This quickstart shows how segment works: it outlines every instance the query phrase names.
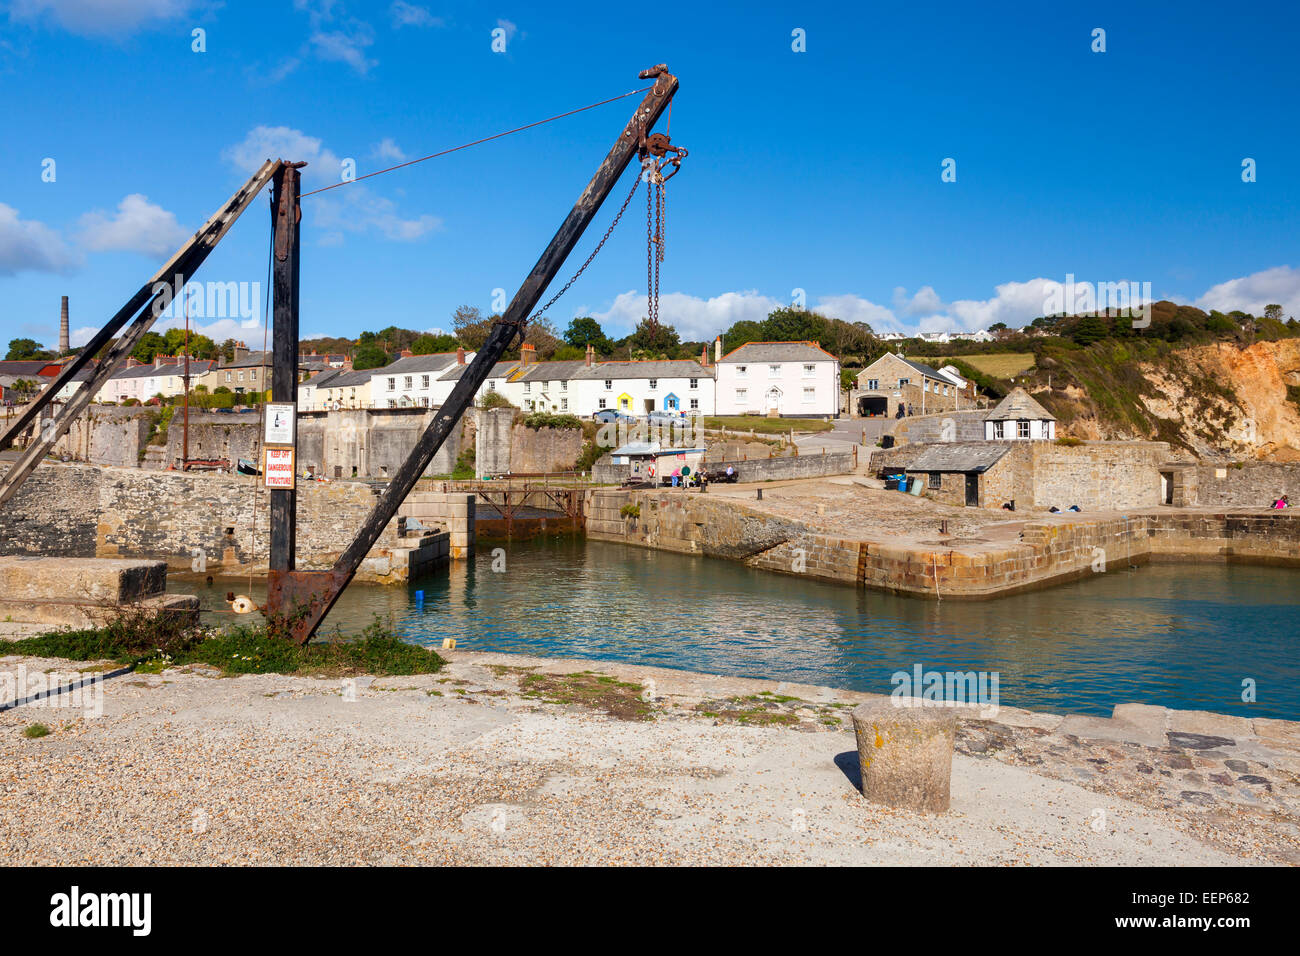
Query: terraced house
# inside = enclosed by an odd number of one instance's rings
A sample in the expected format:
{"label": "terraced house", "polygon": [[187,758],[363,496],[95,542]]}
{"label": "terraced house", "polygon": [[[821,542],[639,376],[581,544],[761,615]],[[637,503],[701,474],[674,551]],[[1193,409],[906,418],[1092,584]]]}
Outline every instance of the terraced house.
{"label": "terraced house", "polygon": [[[716,415],[775,415],[781,417],[838,417],[840,409],[840,364],[837,358],[824,350],[816,342],[798,341],[749,342],[718,358]],[[719,339],[714,348],[720,353],[721,344]]]}

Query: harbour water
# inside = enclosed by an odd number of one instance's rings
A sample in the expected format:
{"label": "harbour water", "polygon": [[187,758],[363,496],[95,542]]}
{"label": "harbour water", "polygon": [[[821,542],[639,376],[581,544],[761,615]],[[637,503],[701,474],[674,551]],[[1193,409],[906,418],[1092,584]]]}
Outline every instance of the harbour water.
{"label": "harbour water", "polygon": [[[662,552],[577,538],[535,539],[481,550],[473,562],[458,563],[407,588],[349,587],[328,619],[323,633],[354,633],[378,616],[390,618],[403,639],[437,647],[450,636],[464,649],[608,660],[889,693],[895,673],[928,670],[996,673],[1001,704],[1043,711],[1108,715],[1116,703],[1136,702],[1249,716],[1300,719],[1300,570],[1236,565],[1174,564],[1115,571],[1060,586],[983,602],[931,601],[883,594],[750,569],[736,562]],[[232,588],[247,593],[246,582],[220,579],[213,586],[178,586],[199,593],[211,619],[230,620],[223,597]],[[260,602],[265,592],[259,584],[250,595]],[[1243,693],[1253,687],[1255,702],[1243,701]]]}

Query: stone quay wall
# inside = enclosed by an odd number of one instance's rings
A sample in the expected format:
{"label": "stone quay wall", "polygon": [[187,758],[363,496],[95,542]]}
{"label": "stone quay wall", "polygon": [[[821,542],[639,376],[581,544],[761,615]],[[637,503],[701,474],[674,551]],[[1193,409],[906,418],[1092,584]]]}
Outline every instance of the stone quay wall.
{"label": "stone quay wall", "polygon": [[[16,496],[0,512],[0,554],[153,559],[165,561],[172,570],[217,570],[266,565],[269,542],[269,493],[259,488],[254,478],[203,473],[158,472],[46,462],[31,474]],[[331,566],[372,509],[381,489],[353,482],[299,483],[297,499],[297,563],[304,570]],[[390,522],[371,554],[400,549],[396,522]]]}
{"label": "stone quay wall", "polygon": [[[912,547],[831,537],[793,521],[758,513],[732,499],[710,499],[707,494],[598,490],[588,493],[587,534],[593,538],[667,550],[740,560],[753,567],[919,597],[977,599],[999,596],[1152,561],[1211,561],[1300,567],[1300,518],[1283,512],[1250,514],[1168,511],[1102,519],[1056,520],[1027,523],[1018,542],[998,547],[957,546],[950,548]],[[630,505],[640,513],[623,515],[623,506]]]}
{"label": "stone quay wall", "polygon": [[1190,470],[1190,504],[1199,504],[1214,507],[1266,507],[1283,494],[1288,496],[1293,506],[1300,506],[1300,463],[1245,462],[1240,464],[1224,463],[1200,463]]}

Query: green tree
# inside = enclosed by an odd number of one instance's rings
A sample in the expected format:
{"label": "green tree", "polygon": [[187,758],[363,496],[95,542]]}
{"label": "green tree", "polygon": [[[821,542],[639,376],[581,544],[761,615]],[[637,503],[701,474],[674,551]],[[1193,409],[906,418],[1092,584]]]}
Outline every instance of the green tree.
{"label": "green tree", "polygon": [[614,344],[605,333],[597,320],[590,317],[577,317],[571,321],[563,336],[564,340],[568,345],[581,350],[584,356],[586,346],[591,345],[600,355],[609,355],[614,349]]}
{"label": "green tree", "polygon": [[382,367],[389,364],[389,356],[380,346],[372,342],[357,347],[353,356],[353,368],[358,371]]}
{"label": "green tree", "polygon": [[1269,304],[1265,306],[1263,316],[1264,318],[1279,322],[1283,321],[1283,308],[1281,304]]}
{"label": "green tree", "polygon": [[654,358],[676,356],[680,342],[679,334],[672,326],[661,324],[652,325],[648,318],[643,318],[632,335],[628,337],[626,344],[633,358]]}
{"label": "green tree", "polygon": [[424,355],[455,351],[459,344],[456,337],[445,334],[434,335],[429,333],[424,333],[415,338],[411,343],[409,347],[412,352],[417,355]]}
{"label": "green tree", "polygon": [[40,343],[30,338],[17,338],[10,341],[8,352],[6,356],[6,360],[28,360],[45,359],[53,357],[52,353],[41,348]]}

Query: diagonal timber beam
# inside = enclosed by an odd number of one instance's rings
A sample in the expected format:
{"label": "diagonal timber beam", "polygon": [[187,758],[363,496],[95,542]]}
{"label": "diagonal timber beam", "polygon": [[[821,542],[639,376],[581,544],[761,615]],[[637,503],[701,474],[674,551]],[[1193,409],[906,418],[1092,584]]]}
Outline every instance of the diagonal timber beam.
{"label": "diagonal timber beam", "polygon": [[38,397],[27,405],[0,437],[0,450],[9,447],[17,436],[33,422],[61,389],[135,316],[131,326],[112,346],[92,374],[57,413],[47,421],[26,451],[0,480],[0,506],[9,501],[40,462],[122,364],[165,308],[173,288],[181,289],[262,189],[283,165],[281,160],[267,160],[253,175],[131,298],[99,331]]}
{"label": "diagonal timber beam", "polygon": [[267,615],[274,627],[301,643],[307,642],[355,574],[360,565],[474,399],[493,366],[518,337],[522,337],[529,316],[630,162],[636,157],[644,141],[678,89],[678,80],[662,65],[643,72],[642,78],[656,77],[655,85],[646,95],[499,320],[493,326],[486,341],[393,478],[349,547],[329,571],[270,571],[268,578]]}

